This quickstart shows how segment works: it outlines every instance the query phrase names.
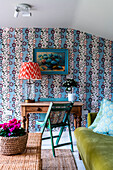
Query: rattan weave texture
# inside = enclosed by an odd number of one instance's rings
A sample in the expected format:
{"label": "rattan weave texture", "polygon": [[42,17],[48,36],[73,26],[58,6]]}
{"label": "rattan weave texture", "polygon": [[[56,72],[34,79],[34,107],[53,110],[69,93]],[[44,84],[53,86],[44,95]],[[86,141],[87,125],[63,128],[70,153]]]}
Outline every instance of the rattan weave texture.
{"label": "rattan weave texture", "polygon": [[4,155],[0,155],[0,170],[41,170],[42,165],[41,156],[41,133],[29,133],[28,136],[27,146],[25,152],[21,154],[8,156]]}
{"label": "rattan weave texture", "polygon": [[6,155],[10,155],[14,154],[23,153],[26,147],[27,141],[28,136],[27,133],[25,135],[16,137],[4,137],[0,136],[0,154]]}

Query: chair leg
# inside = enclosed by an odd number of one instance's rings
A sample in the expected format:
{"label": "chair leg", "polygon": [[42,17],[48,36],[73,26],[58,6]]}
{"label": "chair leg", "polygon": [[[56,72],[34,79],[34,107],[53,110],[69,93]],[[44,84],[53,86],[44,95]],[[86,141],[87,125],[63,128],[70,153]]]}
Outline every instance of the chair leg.
{"label": "chair leg", "polygon": [[73,145],[71,132],[69,120],[68,118],[68,125],[69,133],[71,144],[71,150],[73,153]]}
{"label": "chair leg", "polygon": [[60,139],[63,131],[64,127],[61,127],[59,134],[59,136],[56,141],[56,145],[58,145]]}
{"label": "chair leg", "polygon": [[45,125],[44,128],[43,126],[41,132],[42,134],[43,135],[45,129]]}
{"label": "chair leg", "polygon": [[48,119],[49,125],[50,134],[51,140],[52,150],[54,158],[55,156],[54,143],[53,138],[51,125],[50,119]]}

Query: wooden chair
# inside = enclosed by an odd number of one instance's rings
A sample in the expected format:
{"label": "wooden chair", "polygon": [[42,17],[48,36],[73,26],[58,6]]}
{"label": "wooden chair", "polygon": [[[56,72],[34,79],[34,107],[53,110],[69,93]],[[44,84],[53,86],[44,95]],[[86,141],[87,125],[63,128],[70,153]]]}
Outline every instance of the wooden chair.
{"label": "wooden chair", "polygon": [[[43,134],[43,133],[46,127],[49,128],[50,132],[50,137],[46,137],[41,139],[43,140],[50,139],[51,137],[51,142],[53,154],[54,158],[55,156],[55,148],[66,145],[71,145],[71,151],[73,151],[73,146],[71,133],[70,126],[70,112],[72,108],[73,104],[74,103],[67,103],[63,104],[59,103],[53,103],[51,102],[46,115],[44,121],[45,122],[40,122],[36,121],[36,124],[41,126],[42,127],[41,130],[42,136]],[[70,142],[61,144],[58,144],[64,129],[67,125],[68,126],[70,139]],[[61,127],[59,134],[60,135],[54,136],[53,136],[52,129],[57,127]],[[56,138],[57,136],[56,145],[54,145],[54,143],[53,138]]]}

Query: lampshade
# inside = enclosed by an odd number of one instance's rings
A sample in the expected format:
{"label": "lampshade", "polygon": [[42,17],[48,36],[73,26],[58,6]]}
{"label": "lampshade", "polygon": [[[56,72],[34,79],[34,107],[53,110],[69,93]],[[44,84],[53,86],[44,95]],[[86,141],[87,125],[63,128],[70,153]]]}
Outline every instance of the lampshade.
{"label": "lampshade", "polygon": [[38,63],[28,62],[23,62],[21,65],[21,67],[19,73],[19,79],[28,79],[28,81],[29,82],[25,83],[25,91],[24,96],[25,94],[24,98],[25,96],[25,102],[35,102],[35,86],[34,82],[29,81],[32,79],[35,80],[40,80],[41,78],[41,74],[40,69]]}
{"label": "lampshade", "polygon": [[21,64],[21,68],[19,72],[19,79],[29,79],[40,80],[41,78],[41,74],[40,70],[39,65],[38,63],[28,62],[24,62]]}

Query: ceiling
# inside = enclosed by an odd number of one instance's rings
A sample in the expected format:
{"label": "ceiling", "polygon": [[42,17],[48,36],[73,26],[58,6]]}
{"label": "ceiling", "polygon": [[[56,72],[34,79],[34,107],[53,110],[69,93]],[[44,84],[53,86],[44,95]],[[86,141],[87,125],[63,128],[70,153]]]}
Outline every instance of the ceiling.
{"label": "ceiling", "polygon": [[[49,28],[71,28],[92,34],[101,37],[111,40],[113,40],[113,0],[4,0],[1,2],[0,9],[0,27],[22,27],[35,27],[44,28],[42,27]],[[26,3],[31,5],[32,7],[31,11],[33,16],[29,17],[23,17],[22,18],[21,13],[18,18],[14,18],[14,12],[16,5],[20,4],[21,3]]]}

